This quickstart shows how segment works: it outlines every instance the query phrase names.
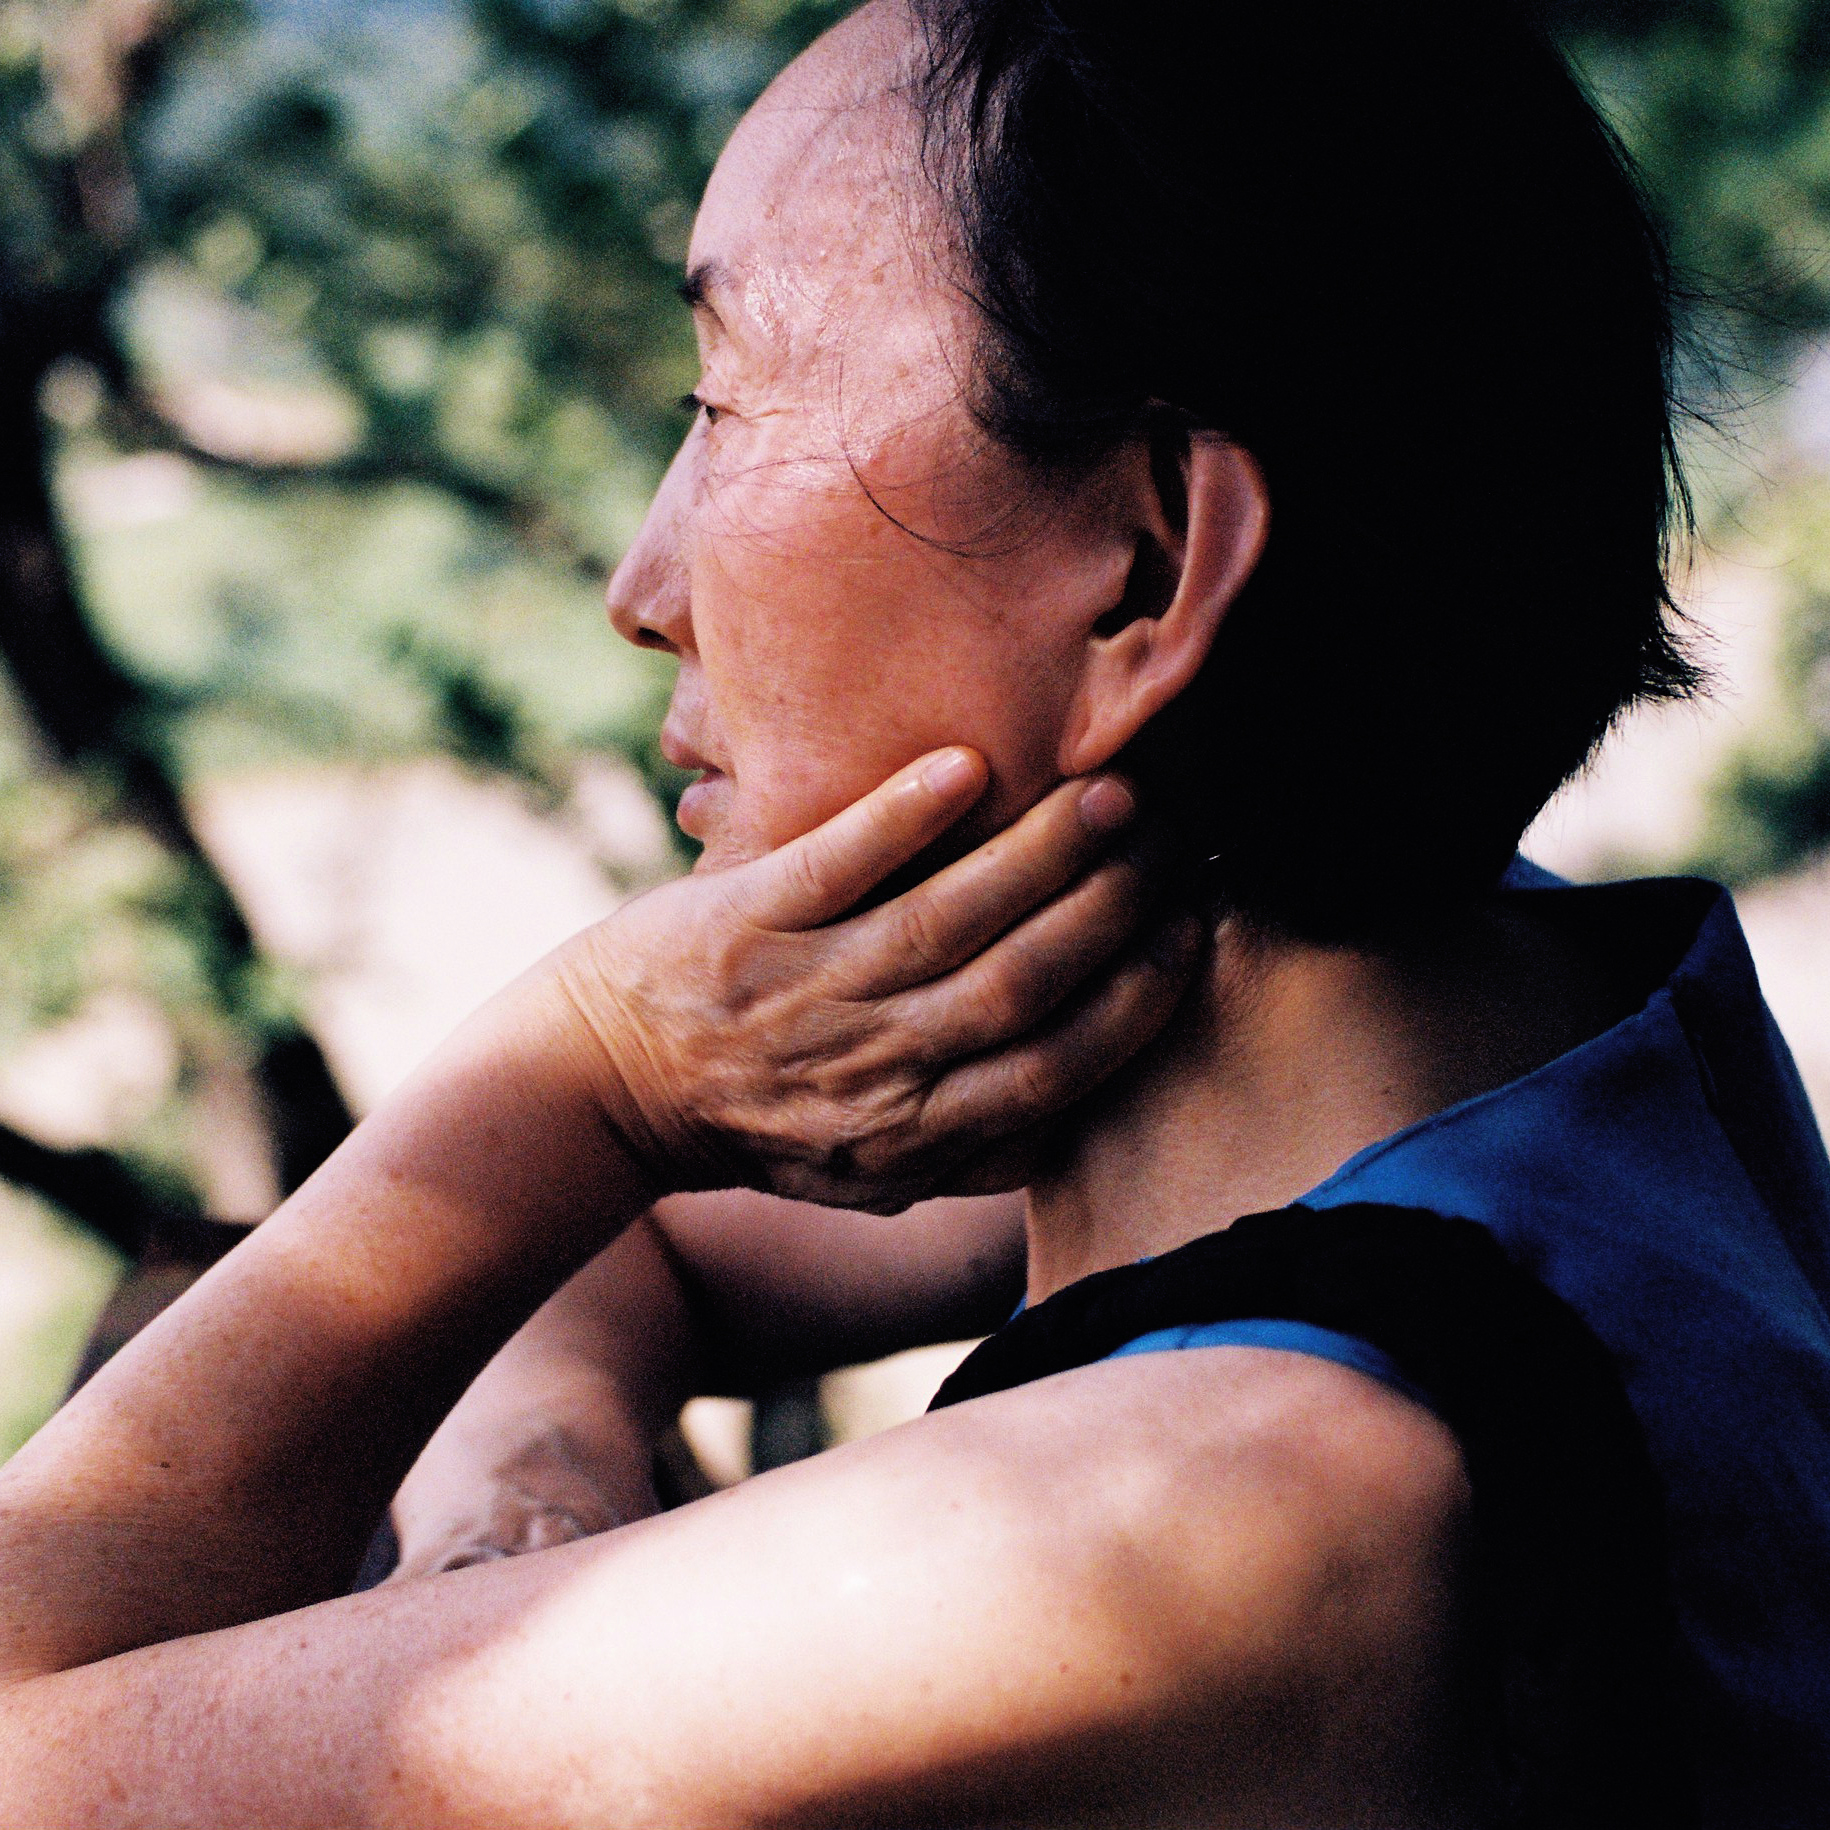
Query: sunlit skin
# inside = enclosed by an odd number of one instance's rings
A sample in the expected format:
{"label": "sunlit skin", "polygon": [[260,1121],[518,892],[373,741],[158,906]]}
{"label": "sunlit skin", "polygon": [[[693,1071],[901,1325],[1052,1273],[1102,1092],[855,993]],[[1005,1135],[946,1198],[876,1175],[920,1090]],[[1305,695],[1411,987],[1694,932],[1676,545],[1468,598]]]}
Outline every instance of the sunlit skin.
{"label": "sunlit skin", "polygon": [[680,824],[705,843],[706,869],[768,849],[833,813],[912,757],[948,741],[972,743],[991,761],[993,788],[974,823],[989,831],[1059,778],[1107,759],[1069,753],[1084,676],[1088,622],[1119,602],[1134,558],[1139,479],[1120,458],[1102,484],[1046,506],[974,425],[959,392],[972,352],[972,313],[951,279],[932,201],[912,187],[918,126],[911,104],[883,88],[909,49],[899,21],[865,13],[753,108],[720,159],[697,219],[687,263],[704,372],[695,390],[704,405],[609,593],[612,619],[626,638],[673,651],[682,663],[662,746],[677,764],[713,773],[684,797]]}
{"label": "sunlit skin", "polygon": [[[1106,772],[1205,662],[1275,512],[1251,455],[1205,434],[1159,450],[1135,441],[1044,515],[958,399],[967,338],[898,91],[912,46],[903,14],[879,0],[822,40],[769,90],[722,159],[692,243],[709,402],[609,595],[616,626],[681,658],[668,747],[710,776],[683,814],[706,848],[701,872],[631,904],[494,999],[270,1221],[100,1374],[0,1475],[0,1824],[695,1827],[869,1825],[1427,1826],[1465,1821],[1452,1642],[1464,1476],[1454,1439],[1430,1413],[1342,1366],[1253,1348],[1137,1356],[979,1400],[652,1518],[647,1447],[688,1393],[991,1327],[1011,1300],[1288,1200],[1371,1138],[1545,1059],[1606,1020],[1606,989],[1564,941],[1485,908],[1462,912],[1413,955],[1275,944],[1221,925],[1197,970],[1122,848],[1130,797]],[[438,1566],[567,1534],[511,1522],[501,1544],[473,1492],[557,1430],[618,1530],[438,1574]],[[863,1214],[995,1175],[1007,1137],[1080,1100],[1025,1200],[930,1199],[899,1220]],[[371,1595],[339,1596],[386,1498],[467,1388],[400,1497],[403,1575]],[[846,914],[913,858],[960,854],[965,825],[999,836],[867,914]]]}

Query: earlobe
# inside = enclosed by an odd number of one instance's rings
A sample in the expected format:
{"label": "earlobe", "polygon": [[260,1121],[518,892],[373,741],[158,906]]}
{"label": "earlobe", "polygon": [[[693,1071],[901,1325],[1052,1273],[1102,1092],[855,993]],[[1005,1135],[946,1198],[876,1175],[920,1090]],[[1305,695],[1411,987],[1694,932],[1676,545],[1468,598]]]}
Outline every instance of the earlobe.
{"label": "earlobe", "polygon": [[1181,502],[1167,501],[1164,483],[1153,480],[1148,512],[1140,517],[1136,556],[1122,603],[1089,628],[1085,668],[1064,731],[1059,761],[1063,774],[1082,774],[1111,762],[1161,709],[1187,688],[1204,665],[1225,616],[1259,561],[1269,529],[1269,500],[1262,470],[1250,452],[1217,433],[1189,432],[1176,456]]}

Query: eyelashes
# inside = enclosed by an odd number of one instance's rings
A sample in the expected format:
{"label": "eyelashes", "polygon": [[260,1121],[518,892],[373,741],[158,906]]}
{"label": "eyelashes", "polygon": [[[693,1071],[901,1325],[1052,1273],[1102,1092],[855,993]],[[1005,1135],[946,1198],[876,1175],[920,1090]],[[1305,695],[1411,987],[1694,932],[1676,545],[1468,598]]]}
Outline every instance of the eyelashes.
{"label": "eyelashes", "polygon": [[680,409],[694,415],[704,413],[708,426],[716,424],[725,410],[705,401],[695,392],[689,392],[679,397],[677,404]]}

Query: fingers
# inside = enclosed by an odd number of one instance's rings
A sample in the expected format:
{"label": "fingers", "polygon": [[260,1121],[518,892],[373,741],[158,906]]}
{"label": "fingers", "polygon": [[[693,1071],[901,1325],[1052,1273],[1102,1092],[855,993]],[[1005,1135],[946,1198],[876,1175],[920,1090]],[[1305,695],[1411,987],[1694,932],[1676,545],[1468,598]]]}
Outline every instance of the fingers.
{"label": "fingers", "polygon": [[762,926],[782,933],[813,928],[837,918],[898,867],[910,861],[975,803],[989,779],[987,765],[977,751],[954,745],[919,759],[821,826],[747,867],[739,894],[745,915]]}
{"label": "fingers", "polygon": [[997,1052],[966,1062],[938,1081],[929,1097],[923,1123],[930,1134],[990,1140],[1025,1129],[1083,1098],[1158,1034],[1174,1010],[1202,954],[1205,931],[1198,919],[1184,912],[1165,920],[1092,993],[1070,1005],[1058,1019]]}
{"label": "fingers", "polygon": [[953,970],[982,951],[1085,871],[1133,816],[1136,802],[1128,786],[1113,777],[1062,783],[1008,829],[860,921],[854,965],[865,989],[877,996],[925,983]]}
{"label": "fingers", "polygon": [[1155,897],[1150,866],[1135,854],[1113,860],[1098,868],[953,973],[914,989],[896,1002],[896,1021],[919,1035],[925,1059],[936,1062],[952,1061],[1005,1044],[1036,1025],[1131,940]]}

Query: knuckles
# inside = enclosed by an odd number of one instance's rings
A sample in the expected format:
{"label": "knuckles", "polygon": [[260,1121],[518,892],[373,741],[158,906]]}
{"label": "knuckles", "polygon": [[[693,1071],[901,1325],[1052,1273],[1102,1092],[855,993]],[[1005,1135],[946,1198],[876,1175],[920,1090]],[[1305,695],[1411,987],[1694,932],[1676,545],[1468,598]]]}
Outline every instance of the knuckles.
{"label": "knuckles", "polygon": [[925,897],[914,895],[903,899],[895,926],[895,942],[899,961],[912,961],[922,978],[931,977],[947,968],[951,956],[936,912]]}
{"label": "knuckles", "polygon": [[824,848],[818,844],[802,844],[792,848],[782,857],[781,868],[789,900],[805,909],[824,908],[829,896],[830,861]]}
{"label": "knuckles", "polygon": [[1048,1112],[1061,1102],[1065,1090],[1060,1071],[1048,1058],[1032,1052],[1023,1054],[1007,1065],[1007,1084],[1013,1109],[1026,1115],[1038,1115]]}
{"label": "knuckles", "polygon": [[969,992],[978,1033],[995,1037],[1005,1037],[1023,1027],[1030,1019],[1029,1000],[1022,987],[1006,975],[987,972],[979,976]]}
{"label": "knuckles", "polygon": [[[933,1098],[962,1031],[981,1049],[1032,1025],[1046,999],[1046,981],[1021,960],[969,970],[947,985],[923,987],[920,1004],[898,992],[867,998],[860,987],[860,959],[882,959],[886,936],[906,983],[909,965],[930,982],[948,970],[951,955],[942,910],[931,897],[909,895],[862,950],[858,928],[772,929],[735,882],[692,877],[639,898],[584,936],[561,962],[573,997],[611,1066],[605,1107],[627,1120],[633,1142],[664,1181],[679,1186],[727,1186],[739,1180],[780,1193],[891,1214],[922,1198],[952,1167],[1000,1133],[1058,1106],[1068,1077],[1045,1050],[1023,1050],[1000,1068],[998,1120],[976,1129]],[[787,894],[809,908],[821,904],[832,862],[813,846],[780,860]],[[1130,901],[1135,885],[1121,872],[1102,897]],[[938,996],[950,1019],[923,1023]]]}

